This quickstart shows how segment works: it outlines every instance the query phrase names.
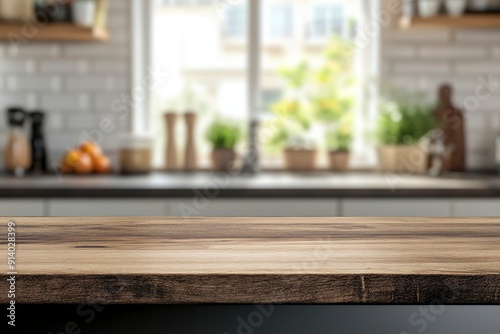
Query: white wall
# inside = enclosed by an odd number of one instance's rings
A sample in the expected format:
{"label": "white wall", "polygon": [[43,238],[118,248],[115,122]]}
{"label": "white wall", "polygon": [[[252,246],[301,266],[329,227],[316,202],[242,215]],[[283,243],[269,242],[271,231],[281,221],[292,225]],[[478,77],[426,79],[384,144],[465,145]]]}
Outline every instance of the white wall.
{"label": "white wall", "polygon": [[446,82],[452,84],[456,91],[455,102],[466,111],[467,161],[469,169],[477,169],[490,168],[494,166],[494,155],[493,151],[495,135],[500,131],[500,84],[493,95],[483,100],[476,98],[476,89],[480,83],[479,76],[496,75],[500,83],[500,29],[481,30],[465,29],[461,30],[431,29],[403,31],[394,26],[383,30],[381,38],[382,68],[381,79],[396,85],[410,89],[421,90],[428,92],[430,97],[435,99],[440,84]]}
{"label": "white wall", "polygon": [[103,118],[111,117],[115,130],[103,137],[104,148],[111,149],[115,146],[113,138],[129,126],[129,118],[120,121],[111,110],[112,101],[130,92],[130,69],[131,65],[130,50],[130,6],[128,0],[110,0],[108,25],[111,33],[111,41],[104,43],[67,43],[29,42],[19,48],[16,54],[8,42],[1,42],[0,47],[0,150],[2,150],[5,138],[6,120],[5,109],[11,106],[21,106],[30,110],[40,108],[48,113],[46,132],[50,154],[50,162],[58,161],[67,147],[78,143],[83,130],[91,132],[96,129]]}

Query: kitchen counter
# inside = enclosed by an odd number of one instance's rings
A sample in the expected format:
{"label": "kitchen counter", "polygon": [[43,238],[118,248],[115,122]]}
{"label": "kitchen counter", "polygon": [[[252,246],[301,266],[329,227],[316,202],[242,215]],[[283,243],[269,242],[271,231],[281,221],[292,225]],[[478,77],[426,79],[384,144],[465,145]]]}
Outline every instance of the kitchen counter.
{"label": "kitchen counter", "polygon": [[173,198],[192,197],[196,190],[209,190],[221,198],[228,197],[365,197],[500,197],[500,176],[473,174],[450,174],[440,177],[363,173],[351,173],[343,174],[321,173],[300,174],[267,172],[252,176],[230,176],[226,174],[200,173],[189,174],[185,173],[154,173],[150,175],[134,176],[83,176],[79,177],[66,175],[61,178],[54,176],[44,176],[16,179],[5,176],[0,177],[0,197],[5,198],[92,198],[96,197],[111,198]]}
{"label": "kitchen counter", "polygon": [[[60,218],[14,218],[18,248],[16,264],[16,302],[21,303],[48,304],[52,303],[159,304],[221,303],[238,304],[244,303],[365,304],[428,304],[437,302],[449,304],[500,304],[500,221],[488,218],[206,218],[87,218]],[[0,243],[2,256],[0,290],[8,291],[6,249],[6,241]],[[0,303],[8,303],[6,292],[0,295]],[[0,218],[4,225],[8,218]]]}

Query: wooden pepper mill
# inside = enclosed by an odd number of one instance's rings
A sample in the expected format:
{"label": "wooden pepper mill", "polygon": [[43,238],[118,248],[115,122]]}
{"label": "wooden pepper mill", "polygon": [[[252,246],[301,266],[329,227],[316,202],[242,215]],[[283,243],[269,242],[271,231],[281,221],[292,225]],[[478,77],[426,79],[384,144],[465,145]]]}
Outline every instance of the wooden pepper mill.
{"label": "wooden pepper mill", "polygon": [[193,171],[197,169],[197,160],[196,151],[195,136],[196,118],[196,114],[190,111],[185,113],[186,129],[186,134],[185,157],[184,167],[186,171]]}
{"label": "wooden pepper mill", "polygon": [[443,163],[443,170],[460,172],[465,171],[466,166],[465,149],[465,130],[463,113],[453,105],[452,100],[453,88],[449,85],[442,85],[439,90],[439,104],[435,114],[436,117],[440,123],[440,126],[444,133],[444,139],[446,147],[451,147],[451,154]]}
{"label": "wooden pepper mill", "polygon": [[167,112],[165,115],[167,135],[165,158],[166,170],[173,171],[179,169],[177,155],[176,132],[176,125],[177,115],[173,112]]}

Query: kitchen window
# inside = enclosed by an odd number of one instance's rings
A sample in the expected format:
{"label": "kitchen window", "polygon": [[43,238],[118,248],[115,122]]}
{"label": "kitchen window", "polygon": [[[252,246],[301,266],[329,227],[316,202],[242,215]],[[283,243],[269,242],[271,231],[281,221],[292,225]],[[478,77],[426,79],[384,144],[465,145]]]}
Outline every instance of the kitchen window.
{"label": "kitchen window", "polygon": [[344,7],[348,3],[342,2],[340,3],[336,3],[330,4],[326,3],[313,5],[311,9],[311,20],[309,30],[309,37],[312,39],[327,39],[332,34],[336,34],[340,36],[346,36],[346,20],[344,14]]}
{"label": "kitchen window", "polygon": [[[168,110],[179,111],[193,110],[198,113],[197,138],[200,168],[208,168],[210,164],[210,146],[205,139],[206,129],[214,119],[226,119],[240,124],[242,128],[248,128],[251,121],[259,120],[261,132],[273,122],[273,111],[279,102],[291,97],[290,82],[284,79],[283,70],[295,68],[302,62],[312,67],[319,66],[330,46],[332,34],[349,39],[348,45],[356,51],[345,55],[351,56],[357,84],[353,87],[355,135],[354,148],[356,159],[362,165],[369,160],[363,140],[373,112],[375,85],[378,36],[372,34],[370,43],[363,43],[363,47],[357,47],[354,40],[356,31],[363,31],[369,22],[369,17],[376,8],[373,1],[359,0],[272,0],[260,1],[260,19],[251,16],[253,27],[261,32],[261,43],[251,49],[249,37],[257,35],[248,29],[250,1],[238,1],[218,0],[211,1],[151,0],[149,9],[145,10],[143,19],[152,23],[144,33],[148,37],[144,43],[146,57],[141,64],[169,73],[168,84],[150,92],[146,106],[136,119],[144,124],[143,131],[154,134],[155,146],[155,165],[160,168],[164,163],[165,127],[163,115]],[[254,138],[258,142],[261,168],[283,168],[280,153],[266,143]],[[238,150],[242,156],[248,153],[249,130],[245,132],[246,140],[239,144]],[[179,123],[177,136],[181,147],[184,141],[183,125]],[[231,41],[240,40],[235,45],[227,42]],[[313,135],[320,132],[310,129]],[[312,138],[319,142],[322,138]],[[147,120],[140,120],[146,115]]]}
{"label": "kitchen window", "polygon": [[[293,8],[291,4],[281,3],[265,3],[262,8],[263,14],[263,23],[261,27],[263,34],[263,40],[266,42],[282,39],[291,38],[293,33]],[[248,7],[243,4],[224,9],[223,22],[224,28],[224,36],[227,38],[234,38],[245,39],[248,31]]]}

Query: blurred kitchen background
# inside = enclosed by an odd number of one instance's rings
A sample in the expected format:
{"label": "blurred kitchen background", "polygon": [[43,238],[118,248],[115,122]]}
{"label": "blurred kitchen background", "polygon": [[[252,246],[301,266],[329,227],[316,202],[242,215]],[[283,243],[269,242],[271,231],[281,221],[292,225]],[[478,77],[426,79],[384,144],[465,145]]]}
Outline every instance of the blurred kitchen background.
{"label": "blurred kitchen background", "polygon": [[0,0],[0,142],[2,174],[0,181],[0,215],[53,215],[300,216],[427,216],[500,215],[500,176],[500,0],[217,0]]}

